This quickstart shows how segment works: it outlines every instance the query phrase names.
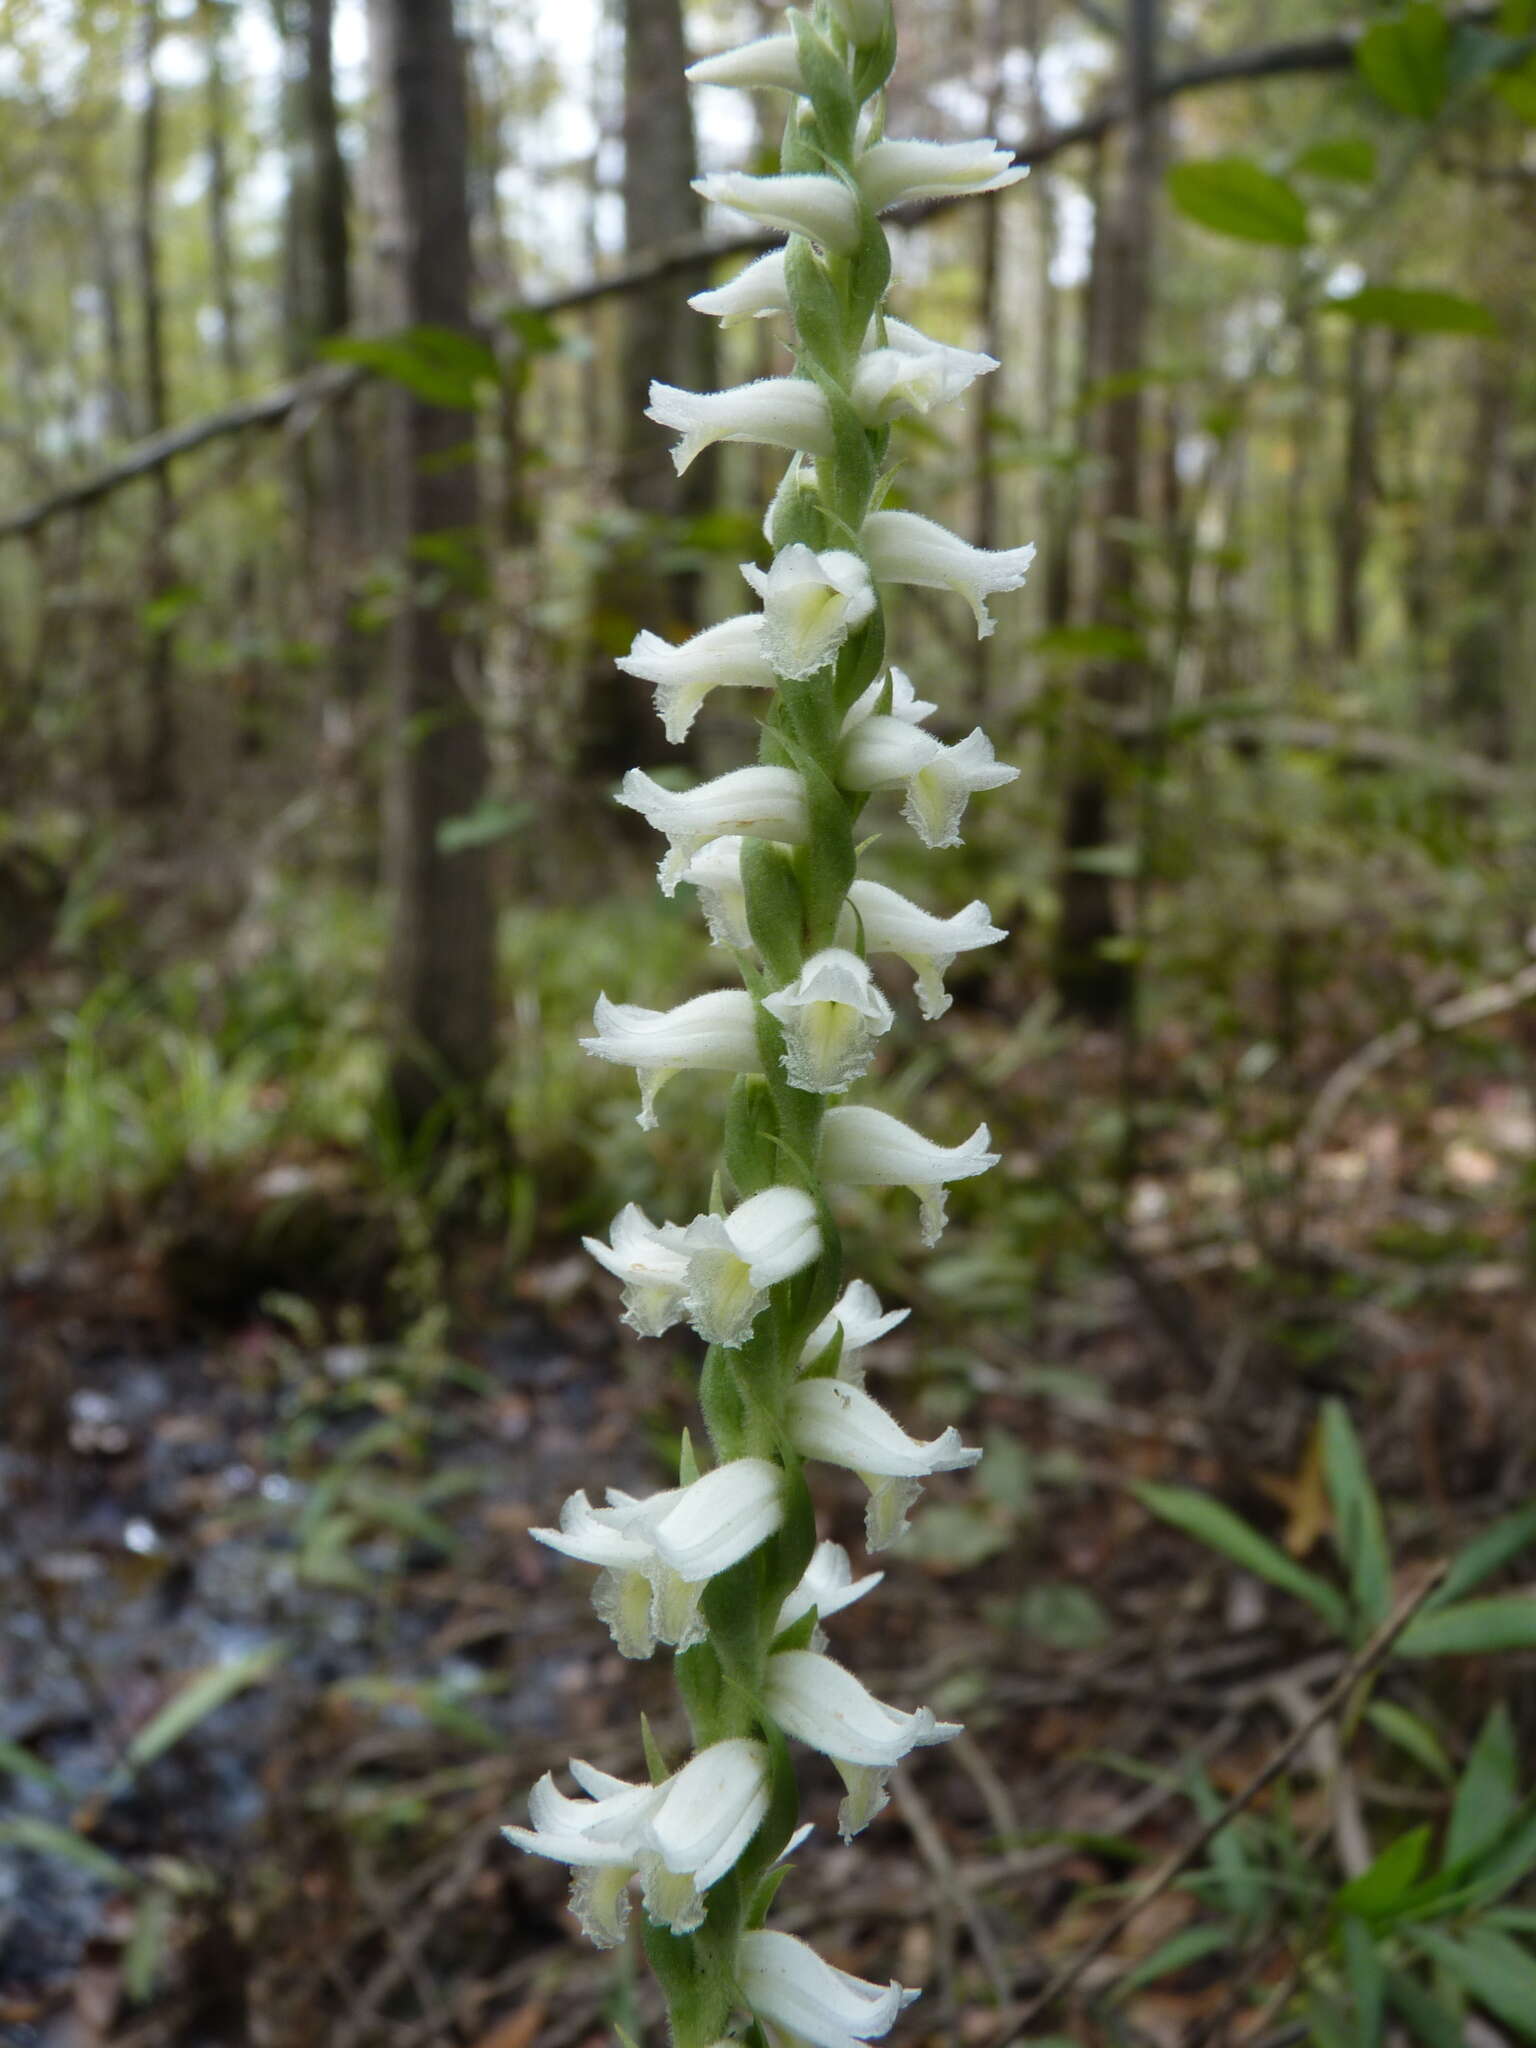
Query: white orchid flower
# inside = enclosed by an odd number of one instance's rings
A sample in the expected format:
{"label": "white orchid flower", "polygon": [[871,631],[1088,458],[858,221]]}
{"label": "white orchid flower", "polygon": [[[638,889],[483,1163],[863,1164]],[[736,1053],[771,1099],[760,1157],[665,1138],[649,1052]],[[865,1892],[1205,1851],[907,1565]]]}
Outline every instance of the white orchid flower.
{"label": "white orchid flower", "polygon": [[707,1342],[731,1349],[743,1343],[764,1304],[768,1288],[804,1269],[820,1255],[822,1242],[814,1200],[800,1188],[772,1187],[744,1201],[727,1216],[701,1215],[670,1239],[687,1260],[685,1306],[694,1329]]}
{"label": "white orchid flower", "polygon": [[774,1635],[779,1635],[815,1608],[819,1619],[811,1639],[811,1648],[823,1649],[826,1637],[820,1623],[864,1597],[883,1581],[883,1571],[854,1580],[847,1550],[832,1541],[819,1542],[799,1584],[782,1602],[775,1624]]}
{"label": "white orchid flower", "polygon": [[840,1094],[866,1071],[872,1059],[875,1040],[889,1030],[895,1018],[891,1006],[876,986],[867,962],[844,947],[829,947],[806,959],[794,981],[763,999],[763,1007],[781,1023],[786,1041],[782,1064],[792,1087],[815,1093]]}
{"label": "white orchid flower", "polygon": [[856,364],[851,393],[853,404],[868,425],[884,424],[907,413],[925,414],[934,407],[960,397],[976,379],[1000,367],[998,360],[984,353],[970,351],[935,342],[901,321],[887,320],[885,344],[866,349]]}
{"label": "white orchid flower", "polygon": [[577,1041],[585,1052],[610,1062],[634,1067],[640,1084],[642,1106],[636,1120],[646,1130],[656,1127],[655,1100],[662,1087],[679,1072],[691,1070],[740,1074],[761,1072],[752,999],[745,989],[711,991],[664,1012],[632,1004],[616,1004],[600,993],[594,1011],[594,1035]]}
{"label": "white orchid flower", "polygon": [[696,393],[653,380],[646,417],[682,435],[672,457],[678,475],[683,474],[700,453],[718,442],[742,442],[822,455],[832,452],[832,432],[828,402],[818,386],[806,377],[762,379],[712,392]]}
{"label": "white orchid flower", "polygon": [[788,312],[789,300],[785,269],[786,251],[781,248],[770,251],[747,265],[723,286],[694,294],[687,302],[692,309],[707,316],[717,318],[723,328]]}
{"label": "white orchid flower", "polygon": [[642,1500],[610,1487],[605,1507],[593,1507],[582,1490],[570,1496],[562,1508],[559,1528],[530,1530],[532,1537],[562,1554],[600,1568],[593,1594],[594,1609],[608,1626],[621,1655],[635,1660],[650,1657],[658,1641],[686,1650],[707,1634],[698,1611],[704,1583],[746,1556],[780,1527],[783,1511],[781,1468],[764,1459],[742,1458],[729,1461],[689,1484]]}
{"label": "white orchid flower", "polygon": [[734,834],[711,841],[690,862],[680,878],[697,889],[712,944],[727,949],[745,952],[752,944],[741,872],[742,839]]}
{"label": "white orchid flower", "polygon": [[736,1953],[737,1978],[744,1998],[755,2017],[766,2024],[777,2048],[851,2048],[886,2035],[900,2013],[921,1994],[894,1981],[883,1987],[834,1967],[798,1938],[772,1930],[755,1930],[741,1936]]}
{"label": "white orchid flower", "polygon": [[949,1740],[962,1732],[961,1724],[938,1722],[927,1707],[907,1714],[876,1699],[855,1675],[829,1657],[814,1651],[785,1651],[769,1657],[764,1688],[764,1704],[785,1731],[832,1759],[848,1791],[839,1811],[839,1828],[845,1839],[860,1831],[885,1803],[886,1774],[912,1749]]}
{"label": "white orchid flower", "polygon": [[704,700],[714,689],[724,687],[773,688],[776,679],[762,642],[763,616],[755,613],[729,618],[703,630],[677,646],[648,631],[639,632],[628,654],[617,660],[618,669],[655,685],[654,703],[668,741],[679,745],[686,737]]}
{"label": "white orchid flower", "polygon": [[518,1848],[571,1865],[577,1871],[571,1902],[585,1933],[601,1949],[621,1942],[628,1917],[627,1885],[638,1874],[648,1917],[680,1934],[694,1931],[704,1919],[703,1894],[736,1863],[760,1825],[768,1804],[767,1751],[761,1743],[733,1737],[709,1746],[659,1785],[634,1785],[574,1759],[569,1768],[588,1798],[573,1800],[560,1793],[549,1773],[534,1786],[528,1805],[533,1828],[507,1827],[501,1831]]}
{"label": "white orchid flower", "polygon": [[797,41],[792,33],[762,37],[693,63],[684,73],[689,82],[748,89],[766,88],[798,93],[804,91]]}
{"label": "white orchid flower", "polygon": [[693,181],[693,187],[706,201],[731,208],[775,230],[802,234],[834,252],[849,254],[857,247],[861,229],[861,209],[856,195],[837,177],[820,173],[796,173],[759,176],[737,172],[711,174]]}
{"label": "white orchid flower", "polygon": [[919,1007],[926,1021],[937,1021],[950,1007],[953,999],[944,989],[944,974],[959,954],[998,943],[1009,935],[991,923],[988,905],[977,899],[947,918],[928,911],[900,893],[872,880],[858,879],[850,887],[839,926],[839,937],[852,944],[860,934],[868,953],[893,953],[914,970]]}
{"label": "white orchid flower", "polygon": [[921,1492],[920,1479],[936,1472],[966,1469],[978,1462],[982,1451],[965,1446],[952,1426],[927,1444],[910,1437],[887,1411],[855,1383],[837,1378],[812,1378],[799,1381],[789,1395],[787,1420],[791,1441],[802,1456],[837,1464],[858,1473],[870,1490],[866,1530],[869,1551],[888,1548],[907,1528],[907,1513]]}
{"label": "white orchid flower", "polygon": [[761,765],[737,769],[685,791],[668,790],[638,768],[627,771],[617,802],[644,815],[650,824],[669,838],[669,850],[658,868],[663,895],[671,896],[688,865],[700,848],[724,835],[758,836],[795,846],[804,842],[809,827],[803,782],[795,770]]}
{"label": "white orchid flower", "polygon": [[610,1244],[593,1237],[583,1237],[583,1246],[608,1271],[623,1282],[624,1321],[644,1337],[658,1337],[686,1317],[682,1299],[686,1290],[687,1260],[662,1234],[675,1228],[666,1224],[659,1231],[638,1204],[631,1203],[618,1213],[610,1227]]}
{"label": "white orchid flower", "polygon": [[837,1367],[839,1377],[856,1385],[862,1382],[862,1368],[852,1362],[855,1356],[905,1321],[912,1312],[906,1308],[883,1313],[877,1294],[866,1281],[852,1280],[828,1315],[813,1330],[803,1346],[799,1362],[801,1370],[811,1367],[832,1342],[839,1328],[843,1332]]}
{"label": "white orchid flower", "polygon": [[880,140],[862,152],[854,164],[854,174],[868,204],[876,212],[918,200],[960,196],[1001,190],[1027,177],[1028,167],[1015,165],[1011,153],[990,139],[950,143],[915,140]]}
{"label": "white orchid flower", "polygon": [[991,742],[978,726],[961,741],[948,746],[905,718],[875,712],[855,725],[841,744],[838,761],[839,780],[847,787],[861,791],[900,790],[904,793],[903,816],[922,842],[933,850],[961,844],[960,827],[971,794],[1004,786],[1018,778],[1018,768],[997,762]]}
{"label": "white orchid flower", "polygon": [[[855,700],[845,715],[840,728],[840,737],[845,739],[870,717],[877,715],[889,716],[905,724],[919,725],[939,707],[934,701],[918,699],[909,675],[894,665],[886,675],[877,677]],[[882,710],[881,700],[886,697],[888,701]]]}
{"label": "white orchid flower", "polygon": [[923,1241],[930,1247],[937,1242],[946,1221],[946,1183],[980,1174],[998,1163],[999,1155],[988,1150],[990,1135],[984,1123],[961,1145],[950,1148],[936,1145],[895,1117],[862,1105],[828,1109],[823,1120],[819,1154],[820,1170],[829,1183],[847,1186],[905,1186],[919,1198]]}
{"label": "white orchid flower", "polygon": [[808,677],[831,661],[851,631],[871,615],[877,602],[868,567],[858,555],[844,549],[816,553],[805,543],[794,543],[778,552],[767,572],[750,563],[740,565],[743,577],[764,602],[764,644],[776,674],[793,680]]}
{"label": "white orchid flower", "polygon": [[975,615],[978,638],[990,637],[996,625],[985,605],[986,595],[1020,589],[1036,552],[1033,544],[1005,551],[975,548],[936,522],[907,511],[877,511],[865,518],[860,541],[875,580],[948,590],[964,598]]}

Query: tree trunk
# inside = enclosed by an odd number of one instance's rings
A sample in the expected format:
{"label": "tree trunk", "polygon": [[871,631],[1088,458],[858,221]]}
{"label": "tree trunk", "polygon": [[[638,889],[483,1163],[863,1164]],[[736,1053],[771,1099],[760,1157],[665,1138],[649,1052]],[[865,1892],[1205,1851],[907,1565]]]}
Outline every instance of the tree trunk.
{"label": "tree trunk", "polygon": [[1362,643],[1362,580],[1369,539],[1369,522],[1374,474],[1375,402],[1370,380],[1369,331],[1363,324],[1351,323],[1346,349],[1346,415],[1342,473],[1335,515],[1335,565],[1334,641],[1336,654],[1347,663],[1358,659]]}
{"label": "tree trunk", "polygon": [[[162,112],[156,65],[161,29],[158,0],[142,0],[140,58],[144,85],[135,186],[135,250],[142,344],[141,427],[145,435],[161,432],[167,424],[168,410],[158,216]],[[168,467],[155,472],[144,580],[149,621],[145,671],[146,731],[136,779],[136,795],[146,804],[169,806],[175,803],[179,786],[174,685],[174,648],[172,620],[161,610],[174,582],[170,550],[176,510]]]}
{"label": "tree trunk", "polygon": [[224,37],[228,23],[227,0],[198,0],[205,64],[205,100],[208,226],[213,291],[220,322],[219,352],[230,393],[237,391],[244,369],[229,227],[230,178],[228,156],[229,101],[224,66]]}
{"label": "tree trunk", "polygon": [[[471,417],[399,391],[392,394],[387,509],[401,583],[389,649],[393,751],[386,849],[392,920],[389,967],[392,1008],[391,1094],[403,1128],[413,1132],[445,1097],[483,1081],[495,1056],[494,913],[486,848],[443,849],[442,829],[482,803],[488,774],[484,730],[474,702],[478,653],[473,618],[479,583],[479,512]],[[470,266],[465,89],[451,0],[371,0],[369,17],[382,93],[378,124],[383,277],[394,323],[469,332]]]}
{"label": "tree trunk", "polygon": [[[1098,627],[1136,629],[1137,555],[1131,531],[1140,516],[1143,485],[1143,412],[1140,373],[1144,367],[1158,153],[1155,89],[1159,0],[1129,0],[1124,47],[1123,94],[1128,112],[1118,161],[1105,182],[1094,240],[1089,372],[1092,387],[1107,388],[1092,413],[1091,446],[1102,476],[1090,507],[1091,550],[1087,567],[1089,618]],[[1081,862],[1110,838],[1112,809],[1109,764],[1085,747],[1071,773],[1065,810],[1055,968],[1056,991],[1068,1012],[1097,1023],[1109,1024],[1129,1015],[1135,989],[1132,963],[1112,950],[1121,933],[1111,876]],[[1141,664],[1119,658],[1096,662],[1084,681],[1098,700],[1123,710],[1140,691]]]}

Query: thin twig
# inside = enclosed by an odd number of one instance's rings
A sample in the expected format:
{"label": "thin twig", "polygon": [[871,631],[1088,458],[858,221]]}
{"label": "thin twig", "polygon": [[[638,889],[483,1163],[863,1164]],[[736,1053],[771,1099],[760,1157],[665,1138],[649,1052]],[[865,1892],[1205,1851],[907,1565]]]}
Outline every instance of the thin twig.
{"label": "thin twig", "polygon": [[[1287,1769],[1318,1727],[1342,1707],[1357,1684],[1382,1661],[1445,1576],[1449,1567],[1443,1560],[1430,1568],[1348,1663],[1313,1712],[1299,1724],[1256,1774],[1113,1916],[1086,1947],[1053,1977],[1026,2009],[1020,2026],[1024,2030],[1041,2018],[1173,1883],[1199,1860],[1211,1843]],[[1026,2038],[1022,2030],[1015,2043]]]}
{"label": "thin twig", "polygon": [[1009,2003],[1008,1978],[996,1942],[965,1877],[947,1847],[926,1801],[906,1776],[897,1776],[892,1787],[896,1805],[932,1875],[935,1886],[963,1921],[998,2008]]}

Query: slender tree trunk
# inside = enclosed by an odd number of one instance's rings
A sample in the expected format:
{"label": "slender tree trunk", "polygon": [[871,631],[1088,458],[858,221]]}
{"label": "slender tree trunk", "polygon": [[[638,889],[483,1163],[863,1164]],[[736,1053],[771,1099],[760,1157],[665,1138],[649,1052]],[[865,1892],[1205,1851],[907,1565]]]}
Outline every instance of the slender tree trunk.
{"label": "slender tree trunk", "polygon": [[[167,376],[164,343],[158,209],[163,105],[156,70],[161,25],[157,0],[142,0],[140,58],[144,87],[136,171],[135,252],[142,341],[141,426],[146,435],[162,431],[168,422]],[[175,802],[179,786],[174,685],[173,627],[169,619],[151,608],[146,651],[146,736],[137,776],[137,795],[146,803],[169,806]],[[151,522],[145,562],[145,601],[152,608],[162,605],[174,582],[171,549],[176,507],[168,467],[161,467],[153,478]]]}
{"label": "slender tree trunk", "polygon": [[227,384],[237,391],[243,372],[243,356],[229,225],[231,183],[228,156],[229,98],[224,67],[224,38],[228,21],[226,0],[198,0],[205,62],[205,102],[208,228],[213,289],[220,322],[219,352]]}
{"label": "slender tree trunk", "polygon": [[1335,516],[1335,566],[1334,646],[1341,660],[1352,663],[1360,655],[1363,637],[1362,579],[1369,542],[1369,526],[1375,464],[1375,401],[1370,379],[1369,330],[1352,322],[1346,345],[1345,430],[1342,472]]}
{"label": "slender tree trunk", "polygon": [[[972,391],[972,454],[975,482],[973,543],[989,550],[998,547],[998,477],[992,442],[997,405],[996,378],[1004,373],[997,371]],[[976,317],[979,349],[1000,356],[999,318],[1002,268],[1001,217],[995,194],[981,199],[977,219],[978,232]],[[985,134],[998,133],[1003,97],[1003,0],[986,0],[982,29],[986,100]],[[988,714],[994,665],[994,641],[977,639],[972,659],[971,698],[973,717],[984,722]]]}
{"label": "slender tree trunk", "polygon": [[[1140,516],[1143,491],[1143,407],[1139,372],[1144,368],[1158,155],[1155,91],[1159,0],[1129,0],[1124,46],[1124,94],[1129,111],[1117,163],[1105,184],[1094,241],[1090,373],[1094,388],[1107,388],[1094,410],[1092,444],[1103,477],[1090,510],[1089,617],[1099,626],[1133,629],[1137,626],[1137,556],[1131,530]],[[1082,862],[1110,839],[1112,800],[1109,769],[1103,757],[1084,749],[1070,778],[1065,814],[1055,969],[1056,989],[1069,1012],[1101,1024],[1127,1017],[1134,995],[1134,965],[1114,948],[1121,934],[1111,877],[1098,866]],[[1115,659],[1096,663],[1085,681],[1100,700],[1122,708],[1138,694],[1143,674],[1137,662]]]}
{"label": "slender tree trunk", "polygon": [[[390,645],[393,756],[387,839],[391,894],[392,1096],[403,1125],[414,1131],[449,1091],[481,1083],[493,1063],[495,1034],[494,917],[487,849],[444,850],[442,828],[483,801],[487,771],[484,730],[474,702],[478,650],[472,617],[477,598],[479,505],[472,454],[473,418],[398,391],[392,405],[388,506],[402,585]],[[371,0],[369,17],[383,89],[380,111],[381,198],[393,313],[398,323],[468,332],[470,284],[466,114],[462,54],[455,35],[452,0]],[[423,542],[453,542],[447,557],[425,562]]]}

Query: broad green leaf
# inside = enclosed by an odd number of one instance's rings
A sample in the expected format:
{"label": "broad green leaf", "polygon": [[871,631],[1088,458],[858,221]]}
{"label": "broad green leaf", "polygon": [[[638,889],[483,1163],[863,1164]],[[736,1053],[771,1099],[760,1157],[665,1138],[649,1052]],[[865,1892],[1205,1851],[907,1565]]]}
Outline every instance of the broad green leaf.
{"label": "broad green leaf", "polygon": [[1177,165],[1167,173],[1169,194],[1180,213],[1211,231],[1244,240],[1280,246],[1301,247],[1309,240],[1306,204],[1286,180],[1267,172],[1249,159],[1235,156]]}
{"label": "broad green leaf", "polygon": [[1372,1932],[1361,1919],[1351,1916],[1344,1921],[1342,1933],[1346,1973],[1355,2008],[1355,2048],[1375,2048],[1380,2038],[1384,2012],[1386,1979],[1385,1967]]}
{"label": "broad green leaf", "polygon": [[1297,158],[1293,167],[1296,172],[1335,181],[1368,184],[1373,180],[1376,170],[1376,152],[1374,144],[1364,137],[1345,137],[1313,144]]}
{"label": "broad green leaf", "polygon": [[357,365],[404,387],[414,396],[430,404],[465,411],[476,405],[480,385],[497,377],[496,359],[487,344],[451,328],[421,324],[384,337],[340,337],[321,343],[319,352],[330,359]]}
{"label": "broad green leaf", "polygon": [[1395,1971],[1388,1974],[1386,1988],[1389,2003],[1406,2024],[1422,2048],[1464,2048],[1464,2032],[1459,2016],[1449,2010],[1405,1973]]}
{"label": "broad green leaf", "polygon": [[1307,1603],[1340,1634],[1348,1634],[1349,1616],[1345,1601],[1334,1587],[1296,1562],[1221,1504],[1189,1489],[1143,1482],[1132,1487],[1138,1499],[1153,1513],[1222,1554],[1250,1572]]}
{"label": "broad green leaf", "polygon": [[1449,1756],[1435,1731],[1425,1721],[1390,1701],[1375,1701],[1366,1709],[1366,1719],[1383,1736],[1417,1761],[1433,1776],[1447,1785],[1454,1780],[1455,1772]]}
{"label": "broad green leaf", "polygon": [[1417,1618],[1398,1641],[1395,1654],[1414,1658],[1485,1654],[1536,1648],[1536,1592],[1514,1592],[1463,1602]]}
{"label": "broad green leaf", "polygon": [[1372,1484],[1354,1428],[1341,1401],[1329,1401],[1324,1408],[1321,1427],[1324,1477],[1335,1520],[1335,1539],[1349,1573],[1355,1606],[1373,1627],[1385,1619],[1391,1600],[1391,1566],[1379,1500]]}
{"label": "broad green leaf", "polygon": [[1488,1927],[1472,1927],[1457,1939],[1437,1929],[1417,1929],[1412,1937],[1419,1947],[1441,1965],[1450,1977],[1523,2041],[1536,2042],[1536,1957],[1508,1936]]}
{"label": "broad green leaf", "polygon": [[138,1882],[136,1875],[130,1868],[71,1829],[30,1816],[0,1822],[0,1844],[7,1843],[35,1854],[54,1857],[71,1864],[96,1879],[118,1887],[130,1887]]}
{"label": "broad green leaf", "polygon": [[437,847],[440,853],[451,854],[491,844],[511,835],[526,825],[534,814],[534,807],[527,802],[509,803],[493,798],[485,798],[471,811],[442,822],[437,829]]}
{"label": "broad green leaf", "polygon": [[269,1643],[238,1657],[209,1666],[194,1674],[168,1702],[139,1729],[127,1747],[126,1762],[134,1768],[142,1768],[159,1758],[206,1718],[244,1690],[268,1680],[288,1652],[283,1643]]}
{"label": "broad green leaf", "polygon": [[1116,1996],[1122,1999],[1158,1979],[1174,1974],[1207,1955],[1233,1947],[1233,1931],[1224,1925],[1209,1923],[1186,1928],[1167,1939],[1117,1981]]}
{"label": "broad green leaf", "polygon": [[1447,1835],[1442,1867],[1449,1870],[1478,1858],[1500,1839],[1518,1811],[1518,1757],[1513,1726],[1507,1709],[1501,1703],[1489,1714],[1477,1738],[1455,1796]]}
{"label": "broad green leaf", "polygon": [[1495,335],[1499,330],[1497,321],[1489,308],[1455,293],[1437,289],[1368,285],[1351,295],[1326,302],[1325,310],[1336,312],[1359,322],[1385,326],[1404,333]]}
{"label": "broad green leaf", "polygon": [[1362,36],[1356,50],[1357,70],[1376,95],[1395,111],[1415,119],[1428,120],[1438,112],[1450,88],[1450,28],[1441,8],[1431,0],[1415,0],[1392,18],[1375,23]]}
{"label": "broad green leaf", "polygon": [[1488,1852],[1466,1881],[1466,1890],[1478,1901],[1495,1901],[1526,1880],[1536,1868],[1536,1800],[1527,1800],[1507,1834]]}
{"label": "broad green leaf", "polygon": [[1500,1519],[1474,1539],[1454,1558],[1445,1579],[1421,1611],[1428,1615],[1455,1602],[1530,1547],[1536,1546],[1536,1503]]}
{"label": "broad green leaf", "polygon": [[1425,1825],[1396,1838],[1379,1854],[1369,1868],[1337,1893],[1334,1904],[1337,1915],[1352,1915],[1371,1920],[1387,1914],[1411,1888],[1424,1863],[1430,1844],[1431,1830]]}

